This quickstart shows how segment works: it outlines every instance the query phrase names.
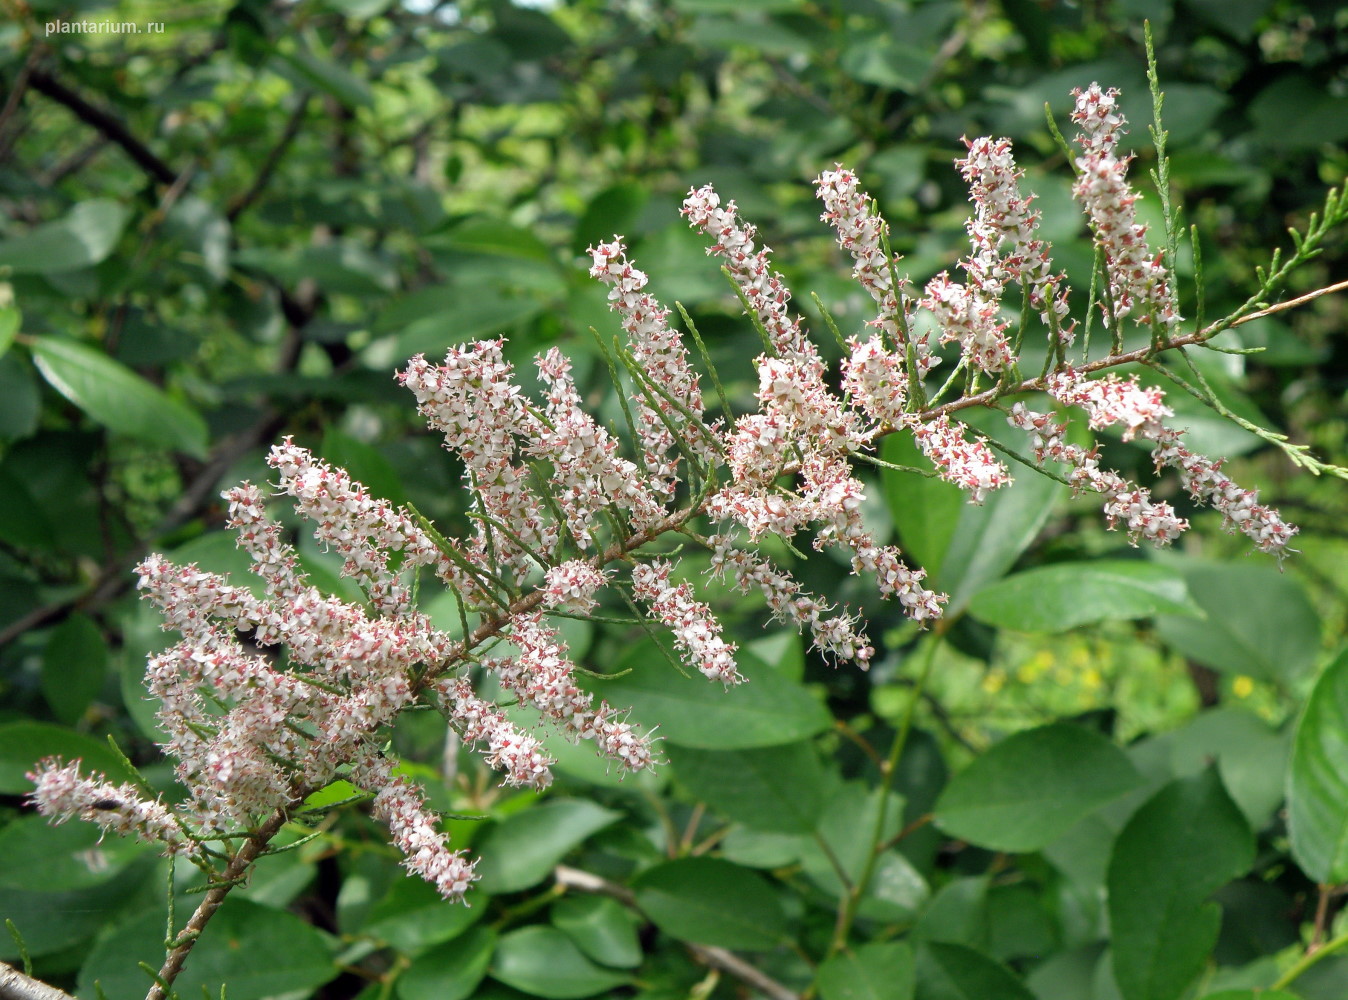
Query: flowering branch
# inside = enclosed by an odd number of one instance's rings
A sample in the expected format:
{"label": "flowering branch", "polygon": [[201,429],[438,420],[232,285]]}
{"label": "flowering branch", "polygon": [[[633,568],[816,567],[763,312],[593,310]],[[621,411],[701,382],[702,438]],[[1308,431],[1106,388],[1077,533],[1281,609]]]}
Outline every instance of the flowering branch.
{"label": "flowering branch", "polygon": [[[762,337],[755,412],[734,415],[709,364],[723,417],[708,421],[699,372],[619,238],[590,248],[591,275],[606,285],[627,341],[603,348],[620,393],[627,376],[627,442],[586,413],[567,358],[554,348],[535,359],[543,397],[526,397],[498,339],[452,347],[440,365],[418,355],[397,376],[463,469],[470,530],[448,538],[418,511],[373,497],[362,484],[286,439],[269,454],[276,492],[289,497],[364,596],[349,602],[315,588],[258,487],[247,482],[225,492],[230,523],[264,588],[261,596],[216,574],[151,555],[137,567],[141,588],[181,640],[148,664],[147,678],[187,800],[173,808],[54,758],[35,766],[33,802],[57,823],[77,816],[149,840],[207,870],[209,891],[168,953],[149,1000],[162,1000],[213,913],[309,795],[341,777],[368,792],[407,868],[458,901],[476,878],[473,861],[451,847],[416,787],[383,755],[381,734],[408,708],[433,706],[506,785],[546,789],[553,765],[537,736],[509,720],[473,678],[490,677],[546,725],[593,747],[625,773],[657,764],[654,741],[619,709],[581,689],[555,617],[594,617],[606,590],[626,601],[647,628],[668,630],[682,667],[727,687],[744,682],[732,643],[676,550],[651,544],[675,531],[710,552],[708,573],[763,595],[772,616],[799,629],[825,657],[867,669],[876,651],[855,616],[811,594],[762,551],[766,535],[793,551],[834,549],[921,628],[940,620],[947,597],[925,587],[925,573],[873,532],[862,513],[868,485],[853,471],[888,433],[909,433],[939,475],[978,503],[1013,480],[986,440],[954,417],[970,405],[1006,409],[1005,398],[1045,390],[1060,409],[1083,412],[1092,431],[1117,425],[1125,438],[1150,441],[1157,469],[1174,468],[1192,497],[1222,512],[1225,525],[1281,559],[1297,529],[1223,473],[1219,463],[1186,449],[1161,390],[1097,372],[1209,339],[1259,314],[1249,307],[1191,334],[1180,334],[1173,275],[1150,249],[1117,147],[1124,123],[1113,90],[1076,90],[1078,200],[1091,227],[1102,269],[1103,320],[1115,345],[1107,358],[1068,357],[1076,342],[1065,276],[1056,272],[1007,139],[979,138],[957,162],[974,202],[963,283],[943,272],[916,294],[889,247],[887,226],[851,172],[839,167],[815,181],[824,212],[877,311],[866,334],[845,341],[841,369],[832,373],[791,307],[791,293],[751,226],[709,186],[689,192],[682,213],[705,236]],[[1015,400],[1008,421],[1026,435],[1036,463],[1066,463],[1073,488],[1100,494],[1109,527],[1123,526],[1131,542],[1171,543],[1189,524],[1168,505],[1099,463],[1098,450],[1067,444],[1059,416]],[[1348,205],[1334,192],[1288,262],[1261,276],[1264,293],[1314,252],[1330,226],[1348,217]],[[433,577],[459,599],[459,630],[438,628],[416,605],[419,584]],[[1019,375],[1023,344],[1037,316],[1049,361],[1037,379]],[[870,876],[869,864],[841,909],[832,950],[842,948]],[[1151,330],[1149,347],[1122,352],[1125,320]],[[933,398],[923,379],[951,359],[954,372]],[[966,392],[948,403],[929,405],[962,374]],[[1004,301],[1019,288],[1019,311]]]}

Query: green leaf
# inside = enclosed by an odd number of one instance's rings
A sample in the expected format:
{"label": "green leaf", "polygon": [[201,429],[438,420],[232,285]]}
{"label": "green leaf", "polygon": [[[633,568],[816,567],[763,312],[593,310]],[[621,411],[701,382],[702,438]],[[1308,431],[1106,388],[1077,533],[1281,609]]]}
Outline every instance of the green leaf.
{"label": "green leaf", "polygon": [[0,438],[13,440],[30,436],[37,428],[40,409],[40,390],[30,368],[19,356],[18,351],[0,356]]}
{"label": "green leaf", "polygon": [[306,49],[297,49],[291,52],[278,53],[279,57],[305,81],[315,88],[334,98],[345,106],[352,109],[372,106],[373,96],[369,84],[330,59],[318,55]]}
{"label": "green leaf", "polygon": [[[859,878],[871,853],[873,842],[883,843],[894,837],[903,825],[904,799],[893,792],[883,796],[884,822],[878,823],[882,799],[881,791],[861,781],[849,781],[838,787],[828,801],[813,838],[800,838],[799,854],[802,868],[812,883],[832,898],[841,899],[848,887],[838,875],[838,868],[843,869],[849,884]],[[910,921],[926,901],[929,889],[924,878],[902,854],[892,849],[881,853],[875,862],[870,884],[858,910],[859,916],[886,921]]]}
{"label": "green leaf", "polygon": [[1000,580],[974,594],[969,606],[970,614],[991,625],[1022,631],[1062,632],[1086,624],[1108,620],[1129,620],[1161,614],[1202,616],[1202,611],[1189,596],[1184,576],[1175,569],[1154,563],[1132,560],[1096,560],[1087,562],[1062,563],[1028,570]]}
{"label": "green leaf", "polygon": [[723,860],[708,858],[683,858],[658,865],[643,873],[634,883],[638,906],[662,931],[680,940],[742,950],[769,950],[781,944],[786,936],[786,917],[775,891],[762,877],[751,871]]}
{"label": "green leaf", "polygon": [[8,266],[14,274],[55,274],[92,266],[107,258],[119,240],[130,215],[128,208],[112,200],[97,199],[79,203],[72,208],[63,219],[38,226],[26,234],[0,241],[0,267]]}
{"label": "green leaf", "polygon": [[1187,777],[1198,773],[1215,760],[1224,786],[1254,829],[1259,831],[1271,821],[1285,794],[1286,765],[1290,750],[1290,733],[1277,731],[1252,711],[1237,706],[1201,712],[1184,726],[1167,734],[1171,768],[1174,777]]}
{"label": "green leaf", "polygon": [[557,1000],[588,997],[630,983],[629,976],[598,967],[584,955],[566,934],[555,928],[535,925],[518,929],[501,938],[491,969],[491,976],[532,996]]}
{"label": "green leaf", "polygon": [[915,1000],[1035,1000],[1034,996],[1013,973],[983,953],[959,944],[935,942],[923,942],[917,947]]}
{"label": "green leaf", "polygon": [[19,308],[14,305],[0,306],[0,358],[5,355],[18,333],[22,322],[22,314]]}
{"label": "green leaf", "polygon": [[111,782],[118,783],[131,779],[124,765],[107,744],[59,725],[24,721],[0,725],[0,794],[25,794],[32,791],[34,785],[24,776],[38,760],[48,757],[60,757],[65,764],[81,759],[84,774],[104,773]]}
{"label": "green leaf", "polygon": [[486,927],[474,927],[457,939],[440,945],[420,955],[397,980],[396,992],[400,1000],[465,1000],[473,994],[485,976],[497,944],[496,932]]}
{"label": "green leaf", "polygon": [[617,235],[630,238],[632,227],[649,200],[650,190],[644,185],[628,179],[604,188],[591,198],[576,225],[572,240],[572,253],[578,256],[583,255],[590,246],[613,239]]}
{"label": "green leaf", "polygon": [[580,677],[577,682],[615,706],[630,706],[636,719],[659,721],[661,735],[670,743],[701,749],[738,749],[778,745],[812,736],[832,726],[832,716],[803,686],[792,682],[744,649],[737,652],[738,665],[748,682],[728,689],[695,673],[691,677],[678,673],[647,641],[634,646],[614,667],[615,678]]}
{"label": "green leaf", "polygon": [[909,945],[903,942],[865,944],[855,950],[836,955],[818,968],[815,982],[822,1000],[912,1000],[915,983],[915,957]]}
{"label": "green leaf", "polygon": [[493,894],[517,891],[537,884],[547,878],[564,856],[594,833],[616,822],[621,814],[583,800],[553,799],[510,816],[486,831],[475,846],[478,857],[479,890]]}
{"label": "green leaf", "polygon": [[322,457],[335,466],[344,469],[355,479],[363,484],[372,495],[396,505],[403,505],[406,501],[401,481],[396,470],[385,456],[384,451],[330,427],[325,430],[319,451]]}
{"label": "green leaf", "polygon": [[1243,817],[1224,789],[1214,768],[1198,776],[1169,783],[1138,809],[1116,839],[1107,875],[1109,920],[1113,933],[1114,975],[1124,1000],[1176,1000],[1206,965],[1219,931],[1220,907],[1206,899],[1218,888],[1246,872],[1253,862],[1255,842]]}
{"label": "green leaf", "polygon": [[0,889],[20,889],[49,893],[83,889],[103,884],[121,873],[133,860],[155,850],[152,846],[132,838],[108,837],[96,824],[74,821],[53,827],[43,816],[24,815],[10,821],[0,832]]}
{"label": "green leaf", "polygon": [[92,701],[102,689],[107,670],[108,648],[97,625],[85,615],[73,614],[53,632],[44,651],[41,678],[42,692],[55,716],[62,722],[73,723],[82,717]]}
{"label": "green leaf", "polygon": [[1205,994],[1200,1000],[1301,1000],[1299,996],[1279,990],[1243,989],[1225,990],[1215,993]]}
{"label": "green leaf", "polygon": [[604,965],[623,968],[638,966],[642,960],[642,951],[637,934],[638,921],[630,911],[614,899],[595,895],[566,896],[553,904],[550,916],[552,924],[567,934],[588,957]]}
{"label": "green leaf", "polygon": [[[305,996],[339,973],[322,934],[297,916],[238,898],[230,898],[208,923],[174,987],[181,997],[220,996],[223,983],[229,1000],[262,1000],[286,995]],[[96,980],[108,998],[141,996],[147,988],[147,976],[136,964],[141,960],[157,969],[163,960],[165,921],[162,911],[153,910],[117,927],[99,939],[79,972],[79,995],[94,997]]]}
{"label": "green leaf", "polygon": [[1143,781],[1123,751],[1098,732],[1069,724],[1055,724],[1012,735],[975,759],[973,763],[951,781],[939,799],[935,812],[936,822],[945,832],[983,847],[1004,851],[1027,852],[1044,848],[1092,810],[1138,786]]}
{"label": "green leaf", "polygon": [[1252,562],[1204,563],[1186,561],[1181,567],[1192,599],[1204,610],[1205,619],[1164,615],[1157,618],[1157,630],[1163,640],[1183,655],[1218,671],[1285,683],[1312,669],[1319,650],[1320,621],[1301,586],[1269,564]]}
{"label": "green leaf", "polygon": [[193,409],[174,399],[129,369],[98,351],[72,341],[51,337],[40,337],[32,342],[31,348],[36,365],[48,383],[97,422],[119,433],[201,458],[207,454],[207,429],[204,421]]}
{"label": "green leaf", "polygon": [[403,955],[417,956],[433,947],[458,938],[484,916],[484,906],[448,905],[431,885],[420,878],[404,877],[400,873],[373,908],[360,931],[361,935],[392,947]]}
{"label": "green leaf", "polygon": [[1348,769],[1344,769],[1348,756],[1348,651],[1344,652],[1326,669],[1315,684],[1295,732],[1288,784],[1288,817],[1293,855],[1304,872],[1317,883],[1348,883]]}
{"label": "green leaf", "polygon": [[[71,890],[0,888],[0,915],[13,920],[29,951],[35,956],[64,951],[89,939],[137,905],[144,883],[155,874],[156,863],[149,857],[142,857],[138,862],[125,866],[111,878],[97,885]],[[7,932],[0,935],[0,959],[12,961],[19,956],[16,944]],[[64,843],[60,838],[53,838],[54,845]],[[137,985],[142,992],[145,987],[143,979]],[[162,940],[162,918],[159,927]],[[162,957],[162,944],[157,954]]]}
{"label": "green leaf", "polygon": [[441,303],[445,306],[444,311],[410,323],[397,337],[393,353],[398,362],[421,353],[442,356],[447,347],[492,334],[514,326],[542,312],[547,304],[534,296],[510,294],[493,288],[449,286],[441,292]]}
{"label": "green leaf", "polygon": [[807,741],[783,746],[723,751],[707,751],[666,744],[665,750],[677,778],[695,798],[704,802],[723,815],[755,829],[806,833],[814,828],[824,805],[824,773],[814,746]]}

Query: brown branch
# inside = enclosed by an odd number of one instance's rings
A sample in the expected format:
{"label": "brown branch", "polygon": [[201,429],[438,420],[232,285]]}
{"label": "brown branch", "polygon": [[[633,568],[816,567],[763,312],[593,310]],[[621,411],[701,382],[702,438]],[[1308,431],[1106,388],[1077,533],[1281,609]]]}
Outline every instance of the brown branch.
{"label": "brown branch", "polygon": [[0,162],[6,160],[13,142],[5,134],[9,119],[14,115],[27,91],[31,74],[40,56],[41,49],[34,45],[16,75],[4,105],[0,110]]}
{"label": "brown branch", "polygon": [[70,994],[32,978],[0,961],[0,1000],[73,1000]]}
{"label": "brown branch", "polygon": [[179,174],[132,133],[121,119],[110,111],[93,105],[45,70],[35,68],[29,77],[32,88],[65,106],[83,121],[97,129],[123,149],[132,160],[153,179],[163,184],[172,185]]}
{"label": "brown branch", "polygon": [[[189,921],[175,939],[177,943],[170,949],[159,971],[157,979],[147,994],[146,1000],[166,1000],[167,995],[162,984],[171,986],[181,971],[184,963],[207,925],[237,882],[245,876],[253,863],[288,820],[288,809],[280,809],[260,828],[248,837],[222,873],[215,878],[220,883],[207,891]],[[290,805],[299,805],[302,798]]]}
{"label": "brown branch", "polygon": [[[1219,321],[1197,331],[1129,352],[1109,355],[1096,361],[1087,363],[1075,369],[1078,373],[1087,374],[1131,363],[1143,362],[1165,351],[1188,346],[1202,345],[1220,333],[1252,321],[1289,309],[1296,308],[1324,295],[1348,289],[1348,281],[1342,281],[1239,317],[1231,322]],[[1046,379],[1037,377],[1025,380],[1014,386],[998,386],[975,395],[961,398],[923,412],[922,419],[929,420],[973,406],[987,406],[1003,396],[1042,390],[1046,387]]]}

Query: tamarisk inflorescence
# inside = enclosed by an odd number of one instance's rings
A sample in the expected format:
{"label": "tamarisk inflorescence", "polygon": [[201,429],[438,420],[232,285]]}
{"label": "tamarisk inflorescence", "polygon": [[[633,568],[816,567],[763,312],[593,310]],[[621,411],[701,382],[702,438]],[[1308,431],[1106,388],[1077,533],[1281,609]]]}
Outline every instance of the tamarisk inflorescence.
{"label": "tamarisk inflorescence", "polygon": [[[1160,391],[1067,357],[1076,340],[1064,274],[1056,273],[1007,139],[974,139],[958,164],[974,203],[963,282],[944,272],[916,291],[888,247],[886,226],[852,172],[839,166],[814,182],[828,222],[876,310],[866,332],[848,340],[840,369],[832,372],[791,306],[791,295],[754,229],[708,185],[687,195],[682,214],[710,242],[763,337],[754,412],[710,418],[699,366],[618,237],[590,248],[590,275],[606,285],[626,339],[609,355],[632,433],[626,442],[585,410],[566,357],[555,348],[535,359],[544,398],[525,395],[498,339],[452,347],[438,364],[415,356],[397,376],[461,465],[473,531],[448,539],[415,510],[390,504],[287,438],[269,454],[274,483],[365,592],[360,603],[325,594],[305,576],[297,551],[267,512],[265,490],[248,482],[226,491],[230,523],[264,587],[261,595],[222,576],[152,554],[137,567],[141,589],[181,640],[149,661],[146,680],[187,798],[174,807],[53,758],[37,765],[33,802],[56,823],[78,816],[152,841],[211,870],[221,855],[207,846],[230,837],[267,837],[315,791],[342,777],[370,793],[409,869],[459,899],[475,879],[472,860],[452,849],[419,791],[381,751],[381,733],[409,706],[430,703],[509,785],[546,788],[553,764],[534,731],[513,721],[473,678],[489,678],[519,704],[630,772],[656,763],[652,735],[580,686],[556,617],[591,615],[605,597],[620,598],[668,632],[679,658],[714,684],[739,685],[736,651],[687,568],[657,539],[674,532],[710,552],[709,570],[743,592],[761,592],[774,619],[798,628],[825,657],[867,668],[876,652],[857,615],[807,591],[763,551],[766,536],[834,550],[921,626],[940,617],[945,598],[864,520],[867,486],[855,470],[884,434],[909,433],[939,475],[978,502],[1013,481],[988,441],[958,420],[961,408],[1031,389],[1044,390],[1061,411],[1080,410],[1093,431],[1109,427],[1152,444],[1157,470],[1174,469],[1195,500],[1211,505],[1260,549],[1281,558],[1296,530],[1208,459],[1187,449]],[[1124,123],[1112,91],[1093,86],[1076,94],[1079,154],[1075,190],[1104,264],[1107,326],[1128,320],[1150,328],[1161,346],[1180,322],[1172,276],[1149,246],[1116,142]],[[1108,523],[1138,540],[1166,546],[1188,526],[1172,507],[1100,463],[1097,450],[1067,443],[1063,417],[1020,399],[1008,411],[1038,463],[1063,463],[1075,489],[1100,495]],[[1002,300],[1013,286],[1041,326],[1049,364],[1040,380],[1019,374],[1026,335]],[[437,628],[415,603],[417,581],[432,576],[456,595],[463,612],[459,629]],[[923,383],[943,363],[966,375],[965,394],[943,404]]]}

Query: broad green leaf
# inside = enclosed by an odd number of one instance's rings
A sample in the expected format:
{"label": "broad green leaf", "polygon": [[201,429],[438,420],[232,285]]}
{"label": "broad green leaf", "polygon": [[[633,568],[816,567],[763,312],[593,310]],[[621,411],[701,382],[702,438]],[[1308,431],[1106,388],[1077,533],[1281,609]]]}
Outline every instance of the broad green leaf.
{"label": "broad green leaf", "polygon": [[0,267],[8,266],[15,274],[55,274],[92,266],[107,258],[119,240],[131,213],[127,208],[111,200],[97,199],[78,203],[60,220],[38,226],[26,234],[0,241]]}
{"label": "broad green leaf", "polygon": [[106,836],[100,826],[92,823],[71,821],[58,826],[51,825],[46,818],[36,815],[24,815],[10,821],[0,832],[0,888],[26,890],[49,893],[83,889],[103,884],[116,876],[138,857],[155,850],[152,846],[132,838]]}
{"label": "broad green leaf", "polygon": [[[933,477],[886,468],[881,473],[886,498],[902,547],[911,560],[932,574],[937,572],[954,536],[966,499],[958,488]],[[895,432],[884,439],[881,455],[887,463],[927,470],[931,470],[931,463],[923,456],[910,435]]]}
{"label": "broad green leaf", "polygon": [[73,341],[51,337],[39,337],[31,343],[34,362],[48,383],[97,422],[116,432],[202,458],[207,452],[207,427],[197,411],[171,397],[126,367],[98,351]]}
{"label": "broad green leaf", "polygon": [[493,288],[451,286],[452,290],[445,293],[444,299],[454,304],[443,312],[411,323],[398,336],[393,350],[398,363],[420,353],[441,357],[448,347],[505,330],[543,311],[547,303],[533,296],[509,294]]}
{"label": "broad green leaf", "polygon": [[52,633],[43,654],[41,685],[44,697],[56,717],[63,722],[72,723],[81,718],[93,700],[102,689],[107,670],[108,648],[97,625],[85,615],[73,614]]}
{"label": "broad green leaf", "polygon": [[290,52],[278,53],[281,59],[297,73],[304,81],[334,98],[348,108],[369,107],[373,102],[373,96],[369,84],[332,60],[302,48],[297,48]]}
{"label": "broad green leaf", "polygon": [[[286,995],[305,996],[339,973],[322,933],[293,914],[231,897],[204,929],[174,987],[182,997],[220,996],[222,983],[230,1000],[262,1000]],[[141,996],[146,990],[146,974],[136,965],[139,960],[158,968],[163,958],[164,914],[155,909],[117,927],[99,939],[79,972],[79,995],[95,997],[95,980],[109,998]]]}
{"label": "broad green leaf", "polygon": [[824,804],[824,773],[814,746],[807,741],[783,746],[739,750],[707,751],[666,744],[665,750],[677,778],[692,795],[727,817],[753,828],[775,831],[805,833],[814,828]]}
{"label": "broad green leaf", "polygon": [[1255,831],[1260,830],[1270,822],[1285,796],[1286,764],[1290,750],[1290,733],[1280,733],[1252,711],[1237,707],[1202,711],[1184,726],[1167,734],[1171,770],[1174,777],[1187,777],[1198,773],[1215,760],[1224,786]]}
{"label": "broad green leaf", "polygon": [[333,465],[346,470],[352,477],[366,487],[373,496],[396,505],[406,503],[401,481],[396,471],[380,449],[330,427],[325,430],[319,451],[322,457]]}
{"label": "broad green leaf", "polygon": [[396,992],[400,1000],[465,1000],[473,994],[485,976],[497,944],[496,932],[486,927],[474,927],[460,937],[438,946],[418,956],[397,980]]}
{"label": "broad green leaf", "polygon": [[989,936],[987,899],[990,879],[987,875],[956,877],[943,885],[926,906],[914,927],[913,935],[916,939],[964,944],[974,948],[987,948]]}
{"label": "broad green leaf", "polygon": [[612,898],[594,895],[565,896],[552,905],[550,916],[552,924],[567,934],[588,957],[606,966],[624,968],[635,967],[642,962],[642,950],[637,934],[638,921],[631,911]]}
{"label": "broad green leaf", "polygon": [[37,429],[40,409],[40,393],[37,382],[29,366],[21,360],[18,351],[0,356],[0,438],[17,439],[29,436]]}
{"label": "broad green leaf", "polygon": [[1247,561],[1226,563],[1181,563],[1191,598],[1204,610],[1205,619],[1164,615],[1157,618],[1157,630],[1163,640],[1183,655],[1218,671],[1285,683],[1312,669],[1319,649],[1320,620],[1300,585],[1268,563]]}
{"label": "broad green leaf", "polygon": [[735,863],[748,867],[770,869],[785,866],[798,860],[802,850],[802,838],[798,835],[762,831],[736,825],[720,844],[720,856]]}
{"label": "broad green leaf", "polygon": [[768,950],[782,944],[786,933],[786,918],[775,890],[762,877],[751,871],[723,860],[708,858],[684,858],[660,864],[643,873],[634,883],[638,906],[664,932],[680,940],[740,950]]}
{"label": "broad green leaf", "polygon": [[331,9],[347,16],[359,19],[367,19],[378,15],[391,5],[392,0],[325,0],[325,5]]}
{"label": "broad green leaf", "polygon": [[1116,839],[1107,875],[1109,916],[1112,935],[1114,976],[1124,1000],[1176,1000],[1206,965],[1219,930],[1220,908],[1207,899],[1216,889],[1247,871],[1254,860],[1254,840],[1243,816],[1223,788],[1215,768],[1193,778],[1178,779],[1163,787],[1134,814]]}
{"label": "broad green leaf", "polygon": [[0,306],[0,357],[4,356],[13,342],[20,329],[22,320],[22,314],[18,306],[12,305]]}
{"label": "broad green leaf", "polygon": [[553,260],[553,253],[548,244],[528,229],[517,227],[500,218],[476,216],[462,222],[442,237],[436,239],[436,243],[475,254],[485,254],[549,262]]}
{"label": "broad green leaf", "polygon": [[[6,918],[12,919],[29,952],[35,956],[64,951],[92,938],[99,930],[113,923],[135,906],[145,883],[151,879],[162,884],[155,860],[144,857],[100,884],[78,889],[60,890],[32,888],[24,889],[0,887],[0,921]],[[19,957],[18,947],[9,933],[0,934],[0,960],[12,961]],[[144,984],[144,978],[137,985],[142,991],[143,996]],[[161,918],[159,928],[162,941],[163,922]],[[162,943],[157,954],[162,957]]]}
{"label": "broad green leaf", "polygon": [[369,938],[391,946],[403,955],[416,956],[433,947],[458,938],[484,916],[485,906],[449,905],[430,884],[420,878],[404,877],[400,873],[372,909],[360,932],[362,938]]}
{"label": "broad green leaf", "polygon": [[1348,769],[1344,768],[1348,757],[1348,651],[1342,652],[1317,680],[1296,729],[1288,781],[1288,817],[1293,855],[1304,872],[1317,883],[1348,883]]}
{"label": "broad green leaf", "polygon": [[528,808],[509,817],[487,830],[474,847],[479,859],[477,869],[480,891],[493,894],[518,891],[545,880],[565,855],[594,833],[616,822],[621,814],[583,800],[555,799]]}
{"label": "broad green leaf", "polygon": [[600,190],[591,198],[576,225],[572,241],[572,252],[578,256],[584,254],[590,246],[614,239],[615,235],[627,238],[633,235],[632,227],[649,200],[649,187],[631,180],[624,180]]}
{"label": "broad green leaf", "polygon": [[1203,612],[1189,597],[1184,575],[1169,566],[1134,560],[1100,560],[1085,562],[1070,562],[1035,568],[1002,579],[980,590],[971,600],[969,610],[974,617],[998,627],[1024,631],[1060,632],[1103,620],[1128,620],[1162,614],[1202,616]]}
{"label": "broad green leaf", "polygon": [[815,981],[821,1000],[912,1000],[915,981],[915,958],[910,946],[903,942],[865,944],[855,950],[838,954],[819,967]]}
{"label": "broad green leaf", "polygon": [[1239,989],[1237,990],[1225,990],[1215,993],[1205,994],[1200,1000],[1301,1000],[1299,996],[1280,990],[1271,990],[1255,989],[1247,990]]}
{"label": "broad green leaf", "polygon": [[81,770],[84,774],[103,773],[111,782],[120,783],[130,778],[123,764],[106,743],[61,726],[38,722],[21,721],[0,725],[0,794],[25,794],[33,790],[33,785],[24,775],[40,760],[47,757],[60,757],[65,764],[79,759],[82,763]]}
{"label": "broad green leaf", "polygon": [[1142,779],[1121,749],[1095,731],[1068,724],[1055,724],[1012,735],[978,757],[949,783],[935,807],[936,822],[945,832],[985,848],[1026,853],[1044,848],[1092,810],[1138,786]]}
{"label": "broad green leaf", "polygon": [[636,719],[658,721],[661,735],[670,743],[701,749],[738,749],[778,745],[806,738],[831,727],[832,719],[827,709],[801,686],[789,680],[744,649],[736,653],[739,669],[749,682],[727,689],[692,671],[689,677],[676,671],[647,641],[637,645],[613,667],[616,678],[579,677],[577,682],[615,706],[630,706]]}
{"label": "broad green leaf", "polygon": [[[892,792],[884,797],[884,820],[880,822],[881,792],[861,781],[849,781],[836,788],[824,809],[814,837],[801,837],[799,852],[803,871],[816,886],[833,898],[841,898],[847,890],[838,873],[839,866],[850,882],[860,877],[875,843],[883,844],[895,836],[903,825],[904,799]],[[926,881],[905,856],[892,849],[882,852],[876,860],[868,889],[859,909],[859,915],[885,921],[910,921],[926,901],[929,891]]]}
{"label": "broad green leaf", "polygon": [[1034,995],[1012,972],[983,953],[959,944],[936,942],[923,942],[917,946],[915,1000],[1035,1000]]}
{"label": "broad green leaf", "polygon": [[521,928],[501,937],[490,971],[493,977],[531,996],[556,1000],[588,997],[630,983],[628,975],[602,968],[589,960],[565,933],[555,928],[535,925]]}

